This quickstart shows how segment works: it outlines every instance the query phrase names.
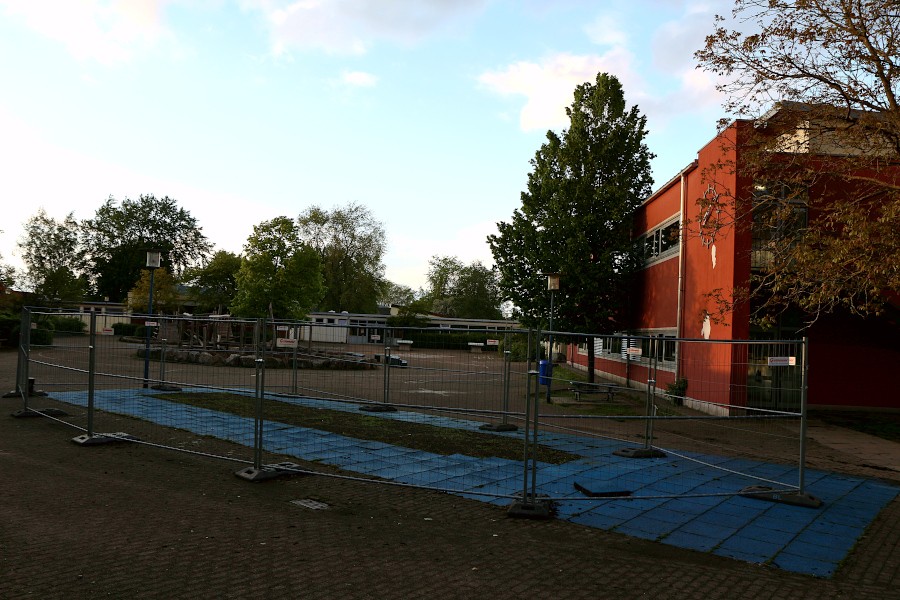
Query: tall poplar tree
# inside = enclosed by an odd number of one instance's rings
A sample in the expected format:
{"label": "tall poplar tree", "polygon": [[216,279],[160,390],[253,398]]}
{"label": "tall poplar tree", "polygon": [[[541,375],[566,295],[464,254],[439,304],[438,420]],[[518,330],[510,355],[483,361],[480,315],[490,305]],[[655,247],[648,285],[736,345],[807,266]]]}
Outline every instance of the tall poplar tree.
{"label": "tall poplar tree", "polygon": [[573,104],[566,109],[571,125],[560,134],[548,130],[547,139],[532,159],[526,190],[521,193],[522,206],[514,212],[510,221],[498,223],[499,234],[487,238],[500,274],[501,291],[517,308],[524,324],[537,325],[549,314],[550,302],[543,273],[561,273],[561,289],[555,296],[554,329],[601,334],[621,328],[632,274],[641,262],[632,237],[632,217],[635,210],[652,191],[650,161],[653,155],[645,144],[646,120],[635,106],[627,108],[622,87],[617,78],[601,72],[593,83],[587,82],[575,88]]}

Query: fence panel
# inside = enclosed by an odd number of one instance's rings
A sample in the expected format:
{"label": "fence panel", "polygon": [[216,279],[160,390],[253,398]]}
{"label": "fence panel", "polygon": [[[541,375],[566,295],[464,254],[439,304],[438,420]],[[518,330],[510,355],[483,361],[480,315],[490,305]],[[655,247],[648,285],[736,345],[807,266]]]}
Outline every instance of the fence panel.
{"label": "fence panel", "polygon": [[89,436],[122,432],[143,442],[193,452],[206,452],[208,437],[234,442],[220,457],[252,465],[256,473],[286,469],[433,488],[505,504],[516,498],[530,503],[542,497],[557,502],[563,512],[589,511],[612,498],[660,502],[666,499],[739,494],[755,487],[779,493],[803,492],[805,349],[803,341],[707,341],[655,336],[594,336],[564,332],[473,330],[457,331],[428,328],[367,328],[367,337],[322,323],[156,316],[146,328],[110,334],[97,326],[66,333],[59,325],[78,315],[45,311],[25,311],[21,378],[32,377],[71,413],[61,419]]}
{"label": "fence panel", "polygon": [[[585,510],[584,503],[616,497],[650,500],[690,496],[732,495],[751,490],[785,494],[802,493],[804,420],[802,411],[804,343],[800,341],[730,341],[686,340],[656,336],[586,336],[556,332],[554,350],[558,364],[550,378],[541,377],[542,398],[539,421],[541,447],[567,449],[579,458],[563,466],[543,465],[537,474],[537,493],[567,504],[562,510]],[[586,365],[594,364],[592,382]],[[545,335],[542,343],[547,348],[549,336]]]}

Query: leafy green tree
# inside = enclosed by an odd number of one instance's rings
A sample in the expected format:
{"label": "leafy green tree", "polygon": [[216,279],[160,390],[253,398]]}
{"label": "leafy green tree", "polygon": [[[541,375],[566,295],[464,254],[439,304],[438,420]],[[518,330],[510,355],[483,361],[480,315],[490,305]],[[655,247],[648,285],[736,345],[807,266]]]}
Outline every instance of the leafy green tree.
{"label": "leafy green tree", "polygon": [[200,263],[209,253],[211,246],[195,219],[187,210],[178,207],[176,201],[168,197],[157,198],[153,195],[141,195],[137,200],[125,199],[120,203],[110,196],[97,211],[94,218],[83,221],[83,243],[98,295],[114,301],[124,300],[128,292],[139,278],[141,270],[146,267],[146,251],[157,250],[161,252],[164,264],[178,278],[186,268]]}
{"label": "leafy green tree", "polygon": [[[799,307],[811,321],[822,314],[843,310],[863,316],[881,313],[900,286],[900,169],[900,8],[895,0],[735,0],[733,14],[734,29],[720,16],[702,49],[695,54],[700,67],[720,77],[726,113],[753,122],[734,143],[741,158],[741,173],[757,185],[757,190],[733,190],[722,206],[705,206],[699,201],[701,212],[716,209],[740,222],[752,215],[754,238],[765,241],[766,260],[750,289],[725,290],[723,308],[732,311],[735,302],[748,302],[756,317],[764,322],[788,307]],[[808,222],[796,223],[797,207],[806,209]],[[726,162],[717,168],[733,174],[736,164]]]}
{"label": "leafy green tree", "polygon": [[399,305],[403,307],[407,306],[415,301],[417,296],[415,290],[409,286],[398,284],[386,280],[379,298],[379,304],[383,306]]}
{"label": "leafy green tree", "polygon": [[573,105],[566,109],[571,125],[559,135],[548,130],[547,140],[535,154],[526,189],[521,195],[522,207],[514,211],[511,221],[498,223],[499,234],[487,238],[499,272],[501,293],[516,306],[525,325],[547,325],[545,318],[550,312],[550,298],[543,273],[561,273],[561,290],[555,294],[554,329],[595,333],[609,332],[622,326],[632,275],[641,262],[632,239],[632,218],[635,210],[652,190],[650,161],[653,156],[645,145],[646,121],[635,106],[627,109],[621,83],[613,76],[600,73],[594,83],[587,82],[575,88]]}
{"label": "leafy green tree", "polygon": [[231,304],[233,314],[246,317],[305,318],[321,298],[323,290],[321,268],[318,252],[301,242],[297,225],[290,218],[282,216],[256,225],[245,246],[240,268],[236,275],[237,293]]}
{"label": "leafy green tree", "polygon": [[452,295],[453,301],[452,307],[453,316],[461,318],[499,319],[503,317],[501,308],[502,302],[502,295],[500,289],[498,271],[484,266],[479,260],[462,267],[457,276]]}
{"label": "leafy green tree", "polygon": [[326,210],[313,205],[297,218],[300,240],[316,250],[320,258],[325,287],[325,293],[319,304],[319,309],[362,313],[376,312],[379,297],[383,294],[385,286],[383,258],[386,248],[386,237],[382,222],[376,220],[369,209],[358,204],[350,204],[346,206]]}
{"label": "leafy green tree", "polygon": [[428,287],[422,299],[433,312],[454,318],[502,319],[501,305],[502,301],[497,270],[486,267],[478,260],[466,266],[458,257],[444,256],[433,256],[429,262],[429,270],[427,274]]}
{"label": "leafy green tree", "polygon": [[[153,274],[153,314],[175,313],[179,308],[181,299],[178,290],[178,285],[174,277],[163,268],[157,268]],[[149,307],[149,299],[151,278],[149,269],[143,269],[138,281],[129,293],[127,303],[129,308],[133,311],[147,314]]]}
{"label": "leafy green tree", "polygon": [[187,269],[182,278],[192,289],[192,296],[198,303],[200,309],[206,311],[214,311],[219,314],[226,312],[237,291],[237,284],[236,277],[241,265],[241,257],[231,252],[220,250],[215,253],[205,265]]}
{"label": "leafy green tree", "polygon": [[27,269],[24,277],[26,285],[32,289],[38,301],[53,304],[60,302],[76,302],[82,300],[88,292],[88,281],[85,262],[79,239],[80,225],[75,219],[73,213],[69,213],[63,220],[59,221],[48,215],[42,208],[25,223],[23,234],[18,243],[22,259]]}

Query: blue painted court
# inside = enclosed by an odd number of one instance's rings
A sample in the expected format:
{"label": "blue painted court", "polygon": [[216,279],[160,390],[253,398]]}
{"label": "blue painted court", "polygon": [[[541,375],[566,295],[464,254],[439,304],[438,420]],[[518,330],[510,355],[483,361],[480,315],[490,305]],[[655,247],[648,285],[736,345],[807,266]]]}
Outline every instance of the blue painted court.
{"label": "blue painted court", "polygon": [[[617,457],[611,453],[623,444],[584,436],[541,433],[540,444],[576,454],[581,458],[559,465],[539,463],[536,492],[556,499],[558,518],[587,526],[754,563],[767,563],[785,570],[825,577],[831,576],[878,513],[900,493],[900,488],[888,483],[807,469],[805,490],[825,503],[817,509],[786,505],[732,494],[743,486],[741,477],[702,464],[706,463],[776,478],[796,468],[711,455],[677,456],[640,460]],[[264,429],[264,450],[330,465],[368,477],[373,476],[397,482],[429,486],[502,506],[522,492],[523,470],[522,462],[496,458],[483,459],[459,454],[447,456],[374,441],[356,439],[320,430],[267,422]],[[155,390],[103,390],[95,393],[95,409],[253,446],[253,419],[153,398]],[[588,500],[573,487],[576,482],[603,480],[610,489],[622,489],[626,479],[635,499]],[[367,414],[444,427],[477,429],[479,422],[399,411]],[[282,398],[278,400],[313,407],[356,412],[357,406],[323,400]],[[86,407],[87,392],[53,393],[54,399]],[[494,434],[521,439],[521,431]],[[676,494],[681,497],[657,497]]]}

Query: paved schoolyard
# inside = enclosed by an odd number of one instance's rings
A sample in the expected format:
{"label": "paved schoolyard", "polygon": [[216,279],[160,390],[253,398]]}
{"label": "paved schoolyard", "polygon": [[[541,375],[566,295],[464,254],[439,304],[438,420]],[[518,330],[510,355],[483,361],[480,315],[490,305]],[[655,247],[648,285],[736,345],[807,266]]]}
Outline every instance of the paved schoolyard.
{"label": "paved schoolyard", "polygon": [[[793,472],[793,467],[711,455],[634,460],[613,455],[622,443],[570,435],[544,433],[540,439],[541,445],[560,448],[581,458],[561,465],[539,464],[537,494],[556,498],[557,518],[688,549],[712,553],[754,563],[768,563],[782,569],[820,576],[831,576],[881,510],[899,494],[900,486],[812,469],[806,474],[807,491],[824,503],[816,509],[723,494],[755,483],[740,472],[773,479]],[[477,458],[461,455],[445,456],[386,443],[361,442],[338,434],[277,423],[266,424],[264,448],[275,453],[337,467],[352,473],[402,483],[435,487],[504,506],[522,489],[522,467],[519,461]],[[159,400],[154,390],[101,390],[94,395],[97,410],[136,417],[205,436],[215,436],[250,447],[253,443],[253,420],[215,411]],[[476,429],[477,422],[399,411],[372,414],[381,418],[413,421],[440,427]],[[587,502],[573,484],[602,479],[609,490],[631,488],[635,498]],[[307,406],[356,412],[357,406],[336,402],[300,399],[284,401]],[[56,399],[78,406],[87,406],[86,392],[64,392],[53,394]],[[656,496],[682,488],[686,497],[665,499]],[[522,439],[521,431],[497,434]],[[685,473],[690,473],[690,487],[684,487]],[[610,477],[608,473],[625,473],[627,477]]]}
{"label": "paved schoolyard", "polygon": [[[43,419],[11,419],[0,417],[0,469],[5,479],[0,491],[0,597],[310,598],[595,598],[599,597],[714,598],[798,597],[803,598],[900,598],[900,501],[890,501],[829,578],[808,576],[559,520],[538,522],[510,519],[497,507],[453,495],[319,477],[306,477],[252,484],[234,478],[231,463],[135,444],[88,448],[71,445],[72,429]],[[204,448],[224,455],[236,448],[230,441],[204,440]],[[290,502],[309,498],[329,506],[315,511]],[[15,369],[0,368],[0,384],[10,388]],[[104,423],[127,431],[127,417],[110,417]],[[189,433],[171,430],[172,443],[188,442]],[[0,404],[6,414],[19,407],[15,399]],[[875,485],[879,482],[846,476],[847,481]]]}

